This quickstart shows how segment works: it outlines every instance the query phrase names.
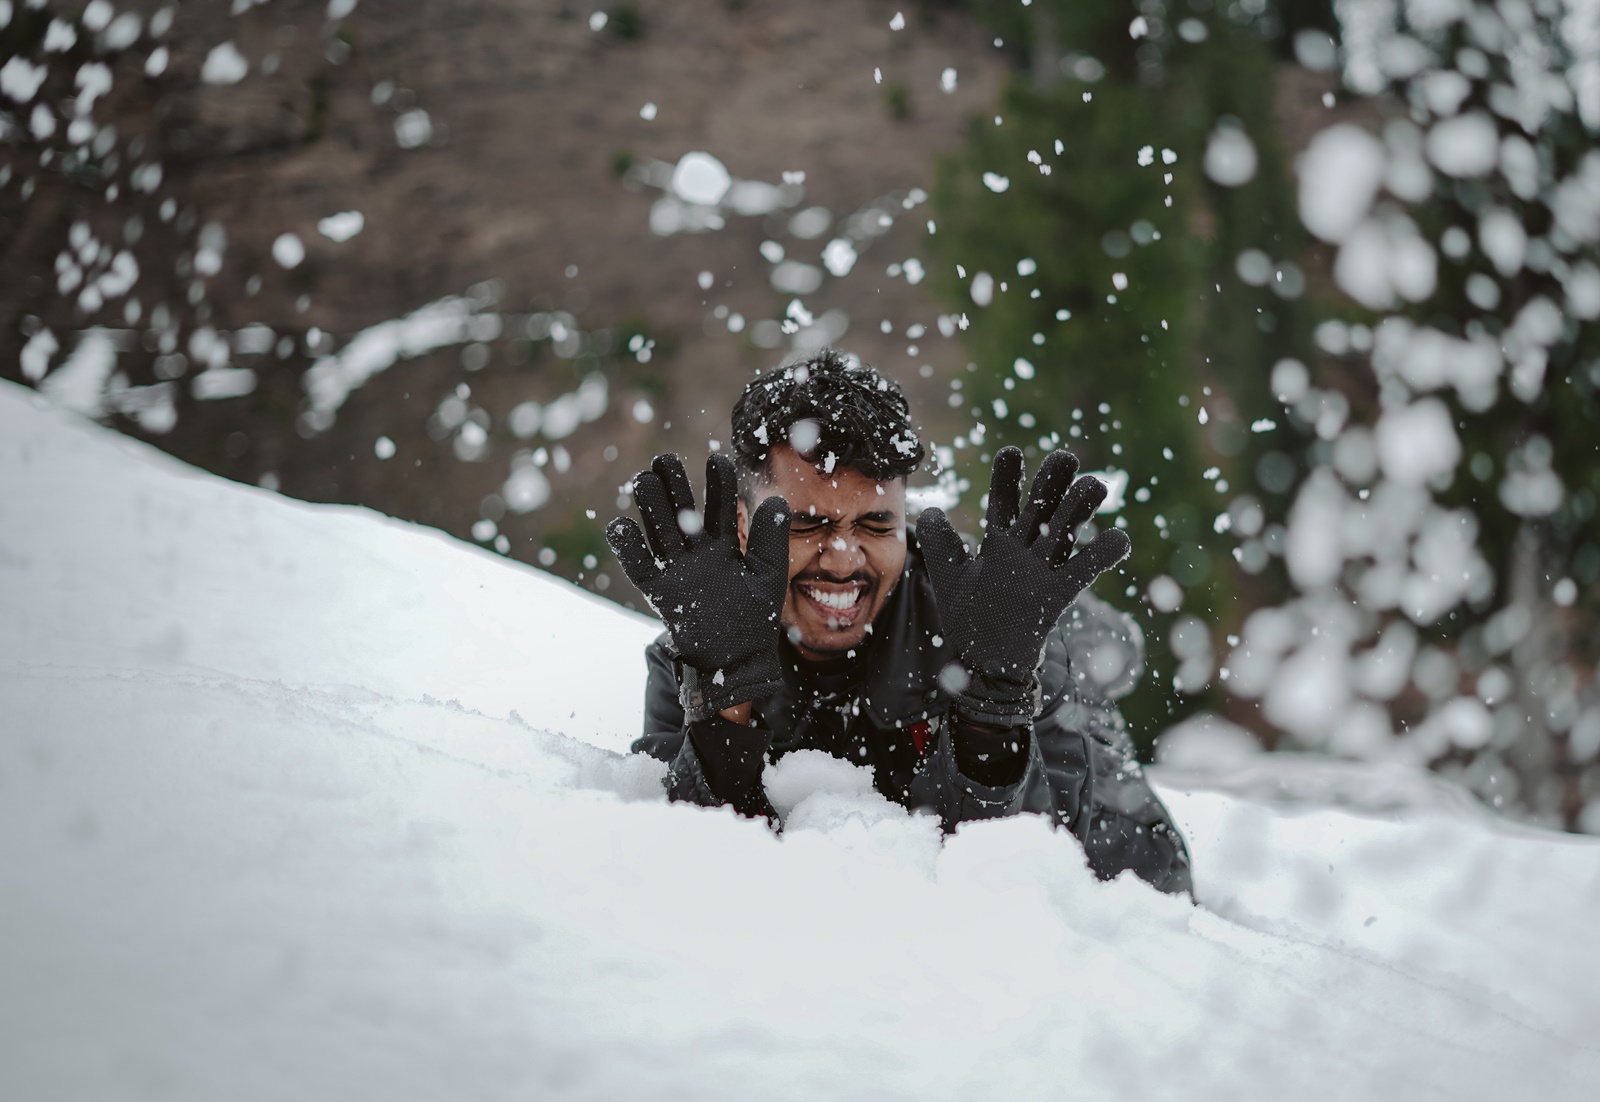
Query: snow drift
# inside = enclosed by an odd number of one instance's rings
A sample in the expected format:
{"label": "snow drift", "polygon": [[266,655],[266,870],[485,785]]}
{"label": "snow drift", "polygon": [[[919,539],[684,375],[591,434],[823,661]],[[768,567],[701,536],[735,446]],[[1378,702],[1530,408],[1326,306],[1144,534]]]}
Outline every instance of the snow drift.
{"label": "snow drift", "polygon": [[0,383],[0,1096],[20,1099],[493,1098],[1590,1098],[1599,1087],[1600,843],[1508,827],[1441,796],[1429,782],[1311,760],[1255,759],[1156,779],[1192,845],[1200,906],[1161,896],[1132,879],[1095,882],[1073,841],[1031,818],[971,825],[943,844],[933,823],[885,803],[849,764],[798,754],[770,778],[789,820],[783,836],[726,812],[665,804],[656,763],[622,754],[636,725],[650,622],[478,548],[356,509],[309,506],[198,474],[147,448],[43,406],[29,391]]}

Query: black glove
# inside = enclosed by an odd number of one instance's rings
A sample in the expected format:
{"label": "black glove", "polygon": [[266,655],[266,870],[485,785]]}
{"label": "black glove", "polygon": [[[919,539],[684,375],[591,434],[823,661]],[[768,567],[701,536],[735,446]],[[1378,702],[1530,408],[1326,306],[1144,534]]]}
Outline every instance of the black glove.
{"label": "black glove", "polygon": [[707,462],[706,510],[696,532],[693,494],[680,456],[669,454],[656,457],[651,470],[638,473],[632,487],[650,542],[631,519],[617,518],[607,526],[607,538],[625,573],[664,621],[681,659],[700,673],[701,705],[707,714],[772,695],[782,684],[778,646],[779,617],[788,585],[789,510],[783,498],[769,496],[750,521],[747,553],[741,554],[738,536],[735,469],[727,456],[712,453]]}
{"label": "black glove", "polygon": [[957,648],[967,675],[965,685],[947,683],[960,713],[974,722],[1014,726],[1031,720],[1035,706],[1035,673],[1046,637],[1066,608],[1098,575],[1128,557],[1131,545],[1125,532],[1109,528],[1072,556],[1077,530],[1093,515],[1108,491],[1099,480],[1086,476],[1073,481],[1079,465],[1073,454],[1058,450],[1046,458],[1034,482],[1026,507],[1018,513],[1024,461],[1020,449],[1006,446],[995,457],[984,537],[978,555],[970,557],[942,509],[930,508],[919,517],[917,533],[934,591],[943,633]]}

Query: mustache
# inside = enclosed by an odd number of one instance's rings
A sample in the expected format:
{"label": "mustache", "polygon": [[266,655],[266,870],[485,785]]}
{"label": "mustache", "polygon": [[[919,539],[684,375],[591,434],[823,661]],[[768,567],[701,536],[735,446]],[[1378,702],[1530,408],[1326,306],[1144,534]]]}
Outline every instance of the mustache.
{"label": "mustache", "polygon": [[846,576],[834,576],[816,572],[808,572],[797,575],[790,584],[797,584],[807,582],[817,582],[840,585],[858,583],[871,588],[875,583],[875,577],[863,571],[858,571]]}

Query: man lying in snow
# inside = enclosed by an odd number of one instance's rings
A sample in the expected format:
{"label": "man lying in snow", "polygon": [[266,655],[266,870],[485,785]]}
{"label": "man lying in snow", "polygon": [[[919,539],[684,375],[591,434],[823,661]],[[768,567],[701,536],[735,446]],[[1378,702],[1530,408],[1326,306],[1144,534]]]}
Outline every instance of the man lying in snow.
{"label": "man lying in snow", "polygon": [[925,456],[900,387],[871,368],[829,350],[751,381],[733,409],[731,455],[710,456],[703,515],[679,456],[661,456],[632,483],[645,528],[618,517],[606,533],[623,568],[669,629],[648,648],[644,735],[633,748],[670,762],[669,798],[772,816],[762,784],[764,764],[796,749],[817,749],[873,769],[877,791],[904,806],[936,810],[947,831],[964,821],[1032,812],[1048,815],[1081,839],[1093,870],[1107,878],[1127,868],[1166,892],[1192,890],[1185,845],[1141,773],[1114,700],[1128,691],[1142,666],[1142,637],[1131,619],[1083,591],[1101,574],[1127,557],[1126,534],[1109,528],[1072,554],[1078,533],[1107,492],[1064,450],[1046,457],[1024,504],[1022,453],[1006,447],[995,458],[983,542],[973,556],[937,507],[922,512],[913,539],[906,526],[906,479]]}

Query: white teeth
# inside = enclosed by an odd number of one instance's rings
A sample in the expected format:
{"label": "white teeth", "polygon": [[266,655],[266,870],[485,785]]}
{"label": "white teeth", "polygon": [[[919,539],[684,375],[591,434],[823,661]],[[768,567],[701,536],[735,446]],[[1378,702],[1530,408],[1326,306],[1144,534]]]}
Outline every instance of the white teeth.
{"label": "white teeth", "polygon": [[836,593],[832,592],[824,592],[813,588],[809,588],[805,591],[810,598],[825,606],[840,610],[851,608],[858,602],[863,591],[859,589]]}

